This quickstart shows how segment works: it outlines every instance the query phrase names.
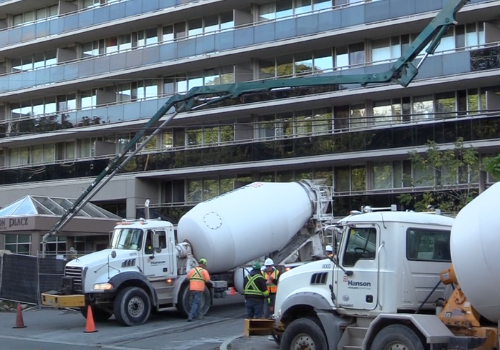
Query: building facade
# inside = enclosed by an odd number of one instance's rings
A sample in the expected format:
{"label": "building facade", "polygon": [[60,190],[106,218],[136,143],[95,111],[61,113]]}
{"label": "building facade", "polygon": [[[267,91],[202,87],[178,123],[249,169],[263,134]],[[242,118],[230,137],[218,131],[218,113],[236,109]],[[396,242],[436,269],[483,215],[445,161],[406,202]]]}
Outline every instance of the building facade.
{"label": "building facade", "polygon": [[[312,75],[365,74],[386,71],[449,0],[131,0],[0,0],[0,208],[26,195],[78,197],[109,162],[171,96],[198,86]],[[181,113],[113,178],[92,202],[125,218],[140,216],[145,200],[149,198],[155,215],[163,215],[174,222],[195,204],[231,190],[236,184],[254,181],[290,181],[323,178],[335,189],[335,215],[344,215],[362,205],[385,206],[398,203],[398,194],[423,192],[435,183],[411,184],[405,179],[428,176],[410,162],[409,151],[425,151],[429,140],[450,148],[458,138],[475,147],[481,157],[500,152],[500,86],[499,81],[500,1],[471,0],[457,15],[458,24],[445,34],[434,55],[427,57],[414,81],[406,88],[393,84],[320,88],[248,97],[219,106]],[[479,187],[479,172],[467,169],[452,185]]]}

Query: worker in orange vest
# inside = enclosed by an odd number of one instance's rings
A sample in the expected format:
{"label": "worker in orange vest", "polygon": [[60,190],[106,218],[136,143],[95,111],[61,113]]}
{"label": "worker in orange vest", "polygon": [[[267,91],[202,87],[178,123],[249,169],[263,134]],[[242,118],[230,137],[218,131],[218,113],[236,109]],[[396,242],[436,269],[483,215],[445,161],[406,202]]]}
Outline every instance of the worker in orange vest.
{"label": "worker in orange vest", "polygon": [[271,258],[265,259],[265,270],[261,272],[266,280],[267,289],[269,294],[270,303],[264,303],[264,318],[270,318],[272,313],[274,313],[274,306],[276,297],[278,280],[279,278],[279,271],[274,267],[274,262]]}
{"label": "worker in orange vest", "polygon": [[207,270],[207,261],[205,258],[201,258],[197,267],[192,268],[188,273],[187,278],[190,284],[190,291],[192,298],[192,303],[190,312],[188,317],[187,322],[191,322],[195,317],[200,319],[204,317],[199,310],[202,296],[204,292],[206,283],[210,282],[210,276]]}

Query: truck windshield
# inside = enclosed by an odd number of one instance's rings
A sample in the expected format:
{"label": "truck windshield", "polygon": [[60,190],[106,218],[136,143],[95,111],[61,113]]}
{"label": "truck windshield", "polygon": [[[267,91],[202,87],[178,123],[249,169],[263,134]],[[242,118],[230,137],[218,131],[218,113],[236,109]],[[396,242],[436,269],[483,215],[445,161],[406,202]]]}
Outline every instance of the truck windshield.
{"label": "truck windshield", "polygon": [[139,229],[129,228],[118,228],[113,231],[112,248],[115,249],[130,249],[137,250],[141,248],[142,244],[143,230]]}

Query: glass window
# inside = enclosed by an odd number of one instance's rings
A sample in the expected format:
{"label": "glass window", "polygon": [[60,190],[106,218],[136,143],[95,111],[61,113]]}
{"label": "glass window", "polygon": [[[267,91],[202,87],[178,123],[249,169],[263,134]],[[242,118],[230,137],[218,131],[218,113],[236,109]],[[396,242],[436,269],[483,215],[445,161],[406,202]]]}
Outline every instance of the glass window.
{"label": "glass window", "polygon": [[304,13],[311,12],[312,10],[312,5],[311,0],[295,0],[295,7],[294,11],[296,15]]}
{"label": "glass window", "polygon": [[268,60],[261,60],[259,63],[260,68],[259,75],[259,79],[275,78],[275,63],[274,59],[270,59]]}
{"label": "glass window", "polygon": [[262,138],[273,138],[275,135],[275,116],[273,115],[269,115],[267,116],[263,116],[259,117],[259,137]]}
{"label": "glass window", "polygon": [[455,116],[456,108],[456,101],[455,92],[453,91],[451,92],[436,94],[435,101],[435,113],[439,113],[438,117],[443,118],[451,117]]}
{"label": "glass window", "polygon": [[108,54],[113,53],[118,51],[118,38],[116,37],[111,37],[106,39],[106,53]]}
{"label": "glass window", "polygon": [[349,232],[347,239],[346,246],[343,258],[343,266],[347,267],[351,267],[355,265],[358,260],[374,260],[376,256],[376,228],[348,228]]}
{"label": "glass window", "polygon": [[433,95],[427,96],[420,96],[414,97],[413,102],[413,106],[414,120],[423,120],[434,119]]}
{"label": "glass window", "polygon": [[276,3],[276,19],[292,16],[293,14],[293,7],[292,0],[278,0]]}
{"label": "glass window", "polygon": [[202,201],[202,181],[200,180],[188,180],[188,189],[187,202],[191,203],[196,202],[194,203]]}
{"label": "glass window", "polygon": [[31,147],[31,162],[35,164],[38,163],[42,163],[43,161],[43,145],[37,145]]}
{"label": "glass window", "polygon": [[372,44],[372,62],[377,63],[384,63],[391,59],[390,39],[388,38],[386,39],[382,39],[373,41]]}
{"label": "glass window", "polygon": [[187,133],[188,137],[188,146],[192,146],[190,147],[197,146],[201,146],[202,144],[202,129],[200,128],[195,128],[191,129],[188,129]]}
{"label": "glass window", "polygon": [[220,68],[221,79],[221,83],[224,84],[234,83],[235,82],[234,77],[234,66],[224,66]]}
{"label": "glass window", "polygon": [[351,183],[352,191],[365,191],[366,189],[366,170],[365,166],[360,166],[358,167],[352,167],[351,170]]}
{"label": "glass window", "polygon": [[191,88],[203,86],[203,72],[201,71],[196,71],[192,72],[189,72],[188,75],[188,89],[193,89]]}
{"label": "glass window", "polygon": [[451,262],[450,243],[450,231],[443,231],[415,228],[411,228],[407,230],[406,237],[407,241],[406,248],[406,255],[408,260],[433,261]]}
{"label": "glass window", "polygon": [[361,105],[355,105],[351,106],[351,128],[362,128],[367,126],[366,110],[364,105],[360,104]]}
{"label": "glass window", "polygon": [[276,15],[275,10],[275,4],[274,2],[272,3],[264,4],[259,6],[259,12],[260,20],[274,20]]}
{"label": "glass window", "polygon": [[374,124],[377,125],[389,125],[391,124],[393,119],[392,112],[392,107],[391,100],[387,100],[383,101],[375,101],[373,104],[373,110]]}
{"label": "glass window", "polygon": [[132,48],[131,34],[126,34],[124,35],[120,35],[118,38],[118,50],[122,51],[123,50],[127,50]]}
{"label": "glass window", "polygon": [[288,113],[283,113],[277,114],[276,119],[276,127],[275,129],[277,138],[278,137],[285,137],[292,136],[294,132],[293,129],[293,113],[291,112],[286,112]]}
{"label": "glass window", "polygon": [[311,51],[306,53],[300,53],[295,55],[295,72],[294,72],[296,75],[309,74],[313,71],[313,62],[312,55]]}
{"label": "glass window", "polygon": [[213,126],[215,127],[204,127],[203,130],[203,143],[206,145],[217,144],[218,142],[218,126]]}
{"label": "glass window", "polygon": [[373,187],[375,190],[382,189],[387,189],[392,188],[392,166],[391,162],[385,162],[381,163],[375,163],[373,169],[374,169],[373,178]]}
{"label": "glass window", "polygon": [[196,18],[198,19],[189,20],[188,23],[188,35],[191,36],[198,35],[203,33],[203,27],[202,18]]}
{"label": "glass window", "polygon": [[453,27],[454,26],[450,27],[447,33],[442,37],[438,46],[435,52],[445,51],[454,50],[455,48],[455,40]]}
{"label": "glass window", "polygon": [[204,32],[207,33],[217,31],[219,28],[219,16],[217,15],[214,15],[210,16],[204,17]]}
{"label": "glass window", "polygon": [[322,134],[329,133],[332,128],[332,108],[325,108],[323,109],[314,110],[313,114],[314,118],[313,125],[313,132],[316,134]]}
{"label": "glass window", "polygon": [[232,12],[227,12],[220,14],[220,26],[221,30],[234,28],[233,12],[231,11]]}
{"label": "glass window", "polygon": [[365,60],[364,43],[357,43],[359,44],[354,44],[349,46],[349,64],[352,65],[363,65],[365,62]]}
{"label": "glass window", "polygon": [[350,191],[350,171],[349,167],[336,167],[334,172],[335,178],[335,186],[334,191],[337,192],[346,192]]}
{"label": "glass window", "polygon": [[346,46],[344,47],[337,47],[335,50],[335,67],[338,68],[348,67],[349,65],[349,60],[348,47]]}
{"label": "glass window", "polygon": [[211,68],[212,69],[208,69],[204,70],[203,74],[204,78],[204,85],[215,85],[220,83],[220,77],[217,69]]}
{"label": "glass window", "polygon": [[296,113],[295,121],[296,125],[296,130],[297,135],[308,135],[312,134],[312,111],[308,110],[310,111],[301,111]]}
{"label": "glass window", "polygon": [[174,39],[174,34],[173,25],[168,25],[170,26],[164,26],[163,29],[162,42],[166,42],[173,41]]}
{"label": "glass window", "polygon": [[331,0],[313,0],[313,10],[317,11],[318,10],[327,9],[332,7],[332,3]]}
{"label": "glass window", "polygon": [[326,49],[324,50],[319,50],[315,51],[313,55],[314,57],[314,71],[318,73],[333,71],[333,62],[332,53],[331,49]]}
{"label": "glass window", "polygon": [[218,196],[219,192],[218,183],[217,179],[204,179],[203,182],[203,200],[207,200],[215,197]]}
{"label": "glass window", "polygon": [[280,56],[276,58],[277,68],[277,76],[280,77],[291,77],[293,74],[293,56],[291,55],[286,55],[284,56]]}

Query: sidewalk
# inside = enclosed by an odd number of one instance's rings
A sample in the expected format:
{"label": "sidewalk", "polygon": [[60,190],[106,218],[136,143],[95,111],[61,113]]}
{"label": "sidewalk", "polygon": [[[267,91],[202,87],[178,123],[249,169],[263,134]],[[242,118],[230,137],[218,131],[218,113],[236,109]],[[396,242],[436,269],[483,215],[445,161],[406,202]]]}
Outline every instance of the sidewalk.
{"label": "sidewalk", "polygon": [[268,339],[268,336],[254,336],[246,337],[242,335],[237,337],[231,338],[227,340],[220,346],[219,350],[278,350],[279,346],[273,341]]}

